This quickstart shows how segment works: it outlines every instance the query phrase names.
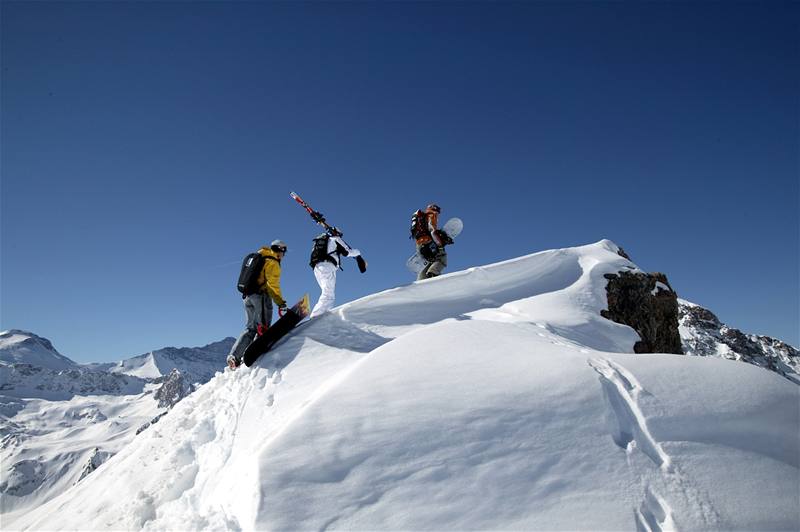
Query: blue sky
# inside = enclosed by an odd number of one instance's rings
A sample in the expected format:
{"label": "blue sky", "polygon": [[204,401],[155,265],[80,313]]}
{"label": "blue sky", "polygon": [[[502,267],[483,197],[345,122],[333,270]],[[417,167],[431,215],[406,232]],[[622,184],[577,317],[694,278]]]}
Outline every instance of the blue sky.
{"label": "blue sky", "polygon": [[294,189],[345,231],[345,239],[363,251],[371,268],[362,276],[352,262],[338,278],[337,303],[412,281],[403,264],[413,249],[406,232],[411,211],[433,201],[465,222],[464,232],[450,252],[450,271],[543,250],[611,239],[623,246],[642,269],[665,272],[680,296],[710,308],[732,326],[798,343],[800,108],[800,6],[795,3],[512,3],[2,2],[1,174],[2,238],[0,328],[24,328],[51,339],[62,353],[80,362],[116,360],[166,346],[200,345],[240,333],[244,315],[235,284],[242,256],[277,237],[289,243],[282,285],[288,300],[319,293],[307,261],[316,226],[287,195]]}

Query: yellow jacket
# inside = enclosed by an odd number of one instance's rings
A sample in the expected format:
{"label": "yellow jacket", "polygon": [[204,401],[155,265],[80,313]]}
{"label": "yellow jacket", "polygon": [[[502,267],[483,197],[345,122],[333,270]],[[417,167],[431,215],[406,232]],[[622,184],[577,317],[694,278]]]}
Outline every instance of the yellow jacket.
{"label": "yellow jacket", "polygon": [[258,285],[262,291],[266,293],[278,306],[285,306],[286,302],[281,293],[280,282],[281,268],[280,261],[277,257],[276,253],[267,247],[262,247],[258,253],[266,258],[264,266],[259,276]]}

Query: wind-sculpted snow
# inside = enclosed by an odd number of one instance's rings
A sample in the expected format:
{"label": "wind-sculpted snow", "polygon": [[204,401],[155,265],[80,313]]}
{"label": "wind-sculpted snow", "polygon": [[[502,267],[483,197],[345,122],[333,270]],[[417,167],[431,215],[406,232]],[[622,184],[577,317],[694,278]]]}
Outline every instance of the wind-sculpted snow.
{"label": "wind-sculpted snow", "polygon": [[487,307],[498,307],[513,301],[562,290],[573,284],[581,277],[582,271],[578,254],[567,250],[555,250],[541,253],[525,258],[525,268],[519,268],[518,259],[485,267],[478,267],[448,275],[445,283],[438,279],[423,283],[418,283],[370,296],[342,309],[347,319],[357,323],[387,326],[420,325],[433,323]]}
{"label": "wind-sculpted snow", "polygon": [[672,355],[633,355],[632,347],[638,336],[629,328],[598,317],[605,304],[603,274],[636,267],[618,255],[614,244],[604,241],[593,245],[542,253],[400,287],[355,301],[302,325],[253,367],[220,373],[81,482],[34,511],[11,516],[9,528],[121,530],[321,530],[330,528],[364,530],[541,530],[798,529],[798,463],[799,387],[766,370],[722,360]]}

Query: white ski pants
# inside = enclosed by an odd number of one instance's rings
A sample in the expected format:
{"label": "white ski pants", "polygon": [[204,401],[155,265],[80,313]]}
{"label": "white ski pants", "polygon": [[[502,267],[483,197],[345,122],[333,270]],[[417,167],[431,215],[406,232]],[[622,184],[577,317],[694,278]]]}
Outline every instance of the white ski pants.
{"label": "white ski pants", "polygon": [[313,318],[326,312],[334,306],[336,278],[338,267],[328,261],[318,263],[314,268],[314,274],[321,290],[321,294],[319,299],[312,311],[311,316]]}

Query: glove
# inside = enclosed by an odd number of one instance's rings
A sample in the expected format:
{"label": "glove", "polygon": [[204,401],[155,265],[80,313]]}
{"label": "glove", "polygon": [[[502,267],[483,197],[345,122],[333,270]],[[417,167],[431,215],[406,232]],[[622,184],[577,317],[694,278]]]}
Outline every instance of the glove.
{"label": "glove", "polygon": [[278,307],[278,312],[280,317],[284,316],[289,310],[287,306],[285,304]]}
{"label": "glove", "polygon": [[267,330],[269,326],[270,325],[266,324],[259,323],[257,326],[257,334],[258,336],[262,336]]}
{"label": "glove", "polygon": [[438,236],[442,243],[442,248],[447,245],[453,244],[453,239],[443,230],[436,230],[437,236]]}

